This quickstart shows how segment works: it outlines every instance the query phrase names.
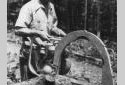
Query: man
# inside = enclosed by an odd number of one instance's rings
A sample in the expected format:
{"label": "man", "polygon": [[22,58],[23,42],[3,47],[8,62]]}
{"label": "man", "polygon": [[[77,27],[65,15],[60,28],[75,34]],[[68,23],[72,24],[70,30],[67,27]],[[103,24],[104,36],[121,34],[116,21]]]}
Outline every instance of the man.
{"label": "man", "polygon": [[[15,33],[22,36],[27,37],[33,36],[32,37],[33,39],[37,44],[45,46],[47,43],[42,42],[44,41],[49,41],[50,35],[52,31],[54,33],[61,36],[65,36],[67,34],[60,29],[56,27],[58,23],[56,15],[53,4],[48,0],[32,0],[30,1],[24,5],[21,9],[17,20],[15,25],[17,28],[17,30],[15,30]],[[27,79],[23,77],[26,77],[28,75],[25,75],[25,71],[21,73],[21,75],[23,78],[22,80],[23,80]],[[38,55],[36,51],[32,51],[35,52],[33,53]],[[21,67],[24,71],[25,69],[22,68],[23,66]],[[23,61],[22,65],[23,63],[24,65],[24,60]],[[28,62],[27,59],[25,62]],[[25,58],[25,55],[24,56]]]}
{"label": "man", "polygon": [[[66,34],[61,30],[57,28],[57,23],[58,23],[54,8],[53,4],[48,1],[50,0],[31,0],[31,1],[27,3],[22,7],[20,11],[19,16],[15,25],[16,26],[17,26],[22,28],[16,31],[17,32],[24,33],[28,35],[38,35],[38,36],[47,40],[49,40],[50,35],[49,37],[50,32],[53,32],[59,35],[65,36]],[[41,42],[39,38],[37,36],[36,40],[40,42]]]}

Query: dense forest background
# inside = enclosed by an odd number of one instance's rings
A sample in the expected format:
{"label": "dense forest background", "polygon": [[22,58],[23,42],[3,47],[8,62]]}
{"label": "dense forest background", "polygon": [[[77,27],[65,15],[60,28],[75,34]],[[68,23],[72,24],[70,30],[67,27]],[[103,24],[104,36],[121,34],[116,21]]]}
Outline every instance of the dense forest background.
{"label": "dense forest background", "polygon": [[[83,30],[85,29],[97,35],[102,39],[106,39],[117,42],[117,1],[115,0],[50,0],[54,3],[56,12],[57,14],[59,23],[58,26],[67,32],[69,32],[77,30]],[[8,0],[7,7],[8,7],[7,12],[8,25],[8,29],[12,28],[12,25],[13,27],[15,23],[19,12],[22,5],[29,1],[30,0]]]}

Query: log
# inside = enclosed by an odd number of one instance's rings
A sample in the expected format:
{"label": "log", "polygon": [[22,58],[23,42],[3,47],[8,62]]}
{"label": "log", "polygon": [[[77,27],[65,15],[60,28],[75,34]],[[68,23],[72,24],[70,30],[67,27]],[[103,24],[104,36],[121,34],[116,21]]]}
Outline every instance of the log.
{"label": "log", "polygon": [[80,84],[84,85],[82,84],[86,85],[90,85],[89,84],[86,80],[78,80],[74,78],[66,76],[60,75],[51,76],[50,74],[49,76],[47,75],[44,76],[43,74],[43,76],[31,79],[31,80],[24,81],[19,83],[11,84],[9,85],[45,85],[45,80],[52,82],[55,82],[57,84],[58,83],[60,85],[61,83],[61,85],[65,82],[66,83],[70,83],[79,84],[80,85]]}
{"label": "log", "polygon": [[21,82],[13,84],[10,85],[44,85],[44,78],[42,77],[36,77],[38,78],[33,78],[33,79]]}

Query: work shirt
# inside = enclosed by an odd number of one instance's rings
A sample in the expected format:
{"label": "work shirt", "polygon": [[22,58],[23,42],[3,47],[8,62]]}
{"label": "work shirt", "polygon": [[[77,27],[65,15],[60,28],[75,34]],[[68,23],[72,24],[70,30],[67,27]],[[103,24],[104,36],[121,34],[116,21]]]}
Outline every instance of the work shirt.
{"label": "work shirt", "polygon": [[45,7],[41,4],[39,3],[35,0],[32,0],[30,1],[24,5],[21,9],[16,23],[15,26],[18,26],[26,28],[34,29],[44,31],[48,33],[49,33],[51,29],[55,28],[57,25],[57,19],[54,7],[52,3],[49,3],[48,10],[48,12],[45,11]]}

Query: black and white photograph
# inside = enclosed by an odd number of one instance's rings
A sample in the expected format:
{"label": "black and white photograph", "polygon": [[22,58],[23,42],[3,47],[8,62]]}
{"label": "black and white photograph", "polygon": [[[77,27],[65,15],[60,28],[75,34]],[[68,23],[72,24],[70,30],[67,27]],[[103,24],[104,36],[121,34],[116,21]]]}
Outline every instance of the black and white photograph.
{"label": "black and white photograph", "polygon": [[7,85],[117,85],[117,0],[7,0],[7,59],[7,68],[6,66],[7,74]]}

